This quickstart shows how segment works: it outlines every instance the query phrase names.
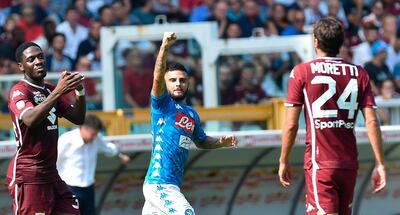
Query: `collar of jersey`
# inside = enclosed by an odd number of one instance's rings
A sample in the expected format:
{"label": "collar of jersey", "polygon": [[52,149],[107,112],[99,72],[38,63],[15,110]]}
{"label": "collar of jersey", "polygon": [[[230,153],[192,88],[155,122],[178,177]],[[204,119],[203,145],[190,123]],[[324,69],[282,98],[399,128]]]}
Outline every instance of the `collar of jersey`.
{"label": "collar of jersey", "polygon": [[25,79],[23,79],[21,80],[32,86],[36,88],[43,89],[45,89],[45,86],[39,86],[32,83]]}

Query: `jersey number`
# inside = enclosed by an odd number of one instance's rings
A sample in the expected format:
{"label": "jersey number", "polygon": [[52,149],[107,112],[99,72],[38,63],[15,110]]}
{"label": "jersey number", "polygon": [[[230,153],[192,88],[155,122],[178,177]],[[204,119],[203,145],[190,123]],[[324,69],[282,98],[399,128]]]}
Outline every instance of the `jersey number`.
{"label": "jersey number", "polygon": [[[312,110],[314,118],[326,118],[337,117],[338,110],[322,110],[321,108],[327,101],[333,97],[336,92],[336,81],[332,77],[328,76],[315,76],[311,82],[311,84],[328,84],[328,90],[324,92],[321,96],[312,103]],[[349,83],[348,83],[343,92],[340,96],[336,102],[339,109],[343,109],[348,110],[348,119],[354,119],[355,112],[358,108],[357,98],[358,92],[357,79],[350,79]],[[349,101],[346,100],[350,97]]]}

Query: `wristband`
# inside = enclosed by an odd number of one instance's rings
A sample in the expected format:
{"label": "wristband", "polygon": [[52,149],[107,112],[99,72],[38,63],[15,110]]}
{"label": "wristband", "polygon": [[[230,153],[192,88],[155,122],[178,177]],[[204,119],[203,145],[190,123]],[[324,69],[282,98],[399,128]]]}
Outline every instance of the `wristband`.
{"label": "wristband", "polygon": [[80,96],[84,96],[85,95],[85,91],[84,88],[80,90],[78,91],[79,90],[75,90],[75,94],[80,97]]}

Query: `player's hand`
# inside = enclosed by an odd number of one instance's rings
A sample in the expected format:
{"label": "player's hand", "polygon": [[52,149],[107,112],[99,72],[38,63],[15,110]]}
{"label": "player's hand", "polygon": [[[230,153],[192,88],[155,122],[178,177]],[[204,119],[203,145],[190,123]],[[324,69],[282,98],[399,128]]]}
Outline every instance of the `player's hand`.
{"label": "player's hand", "polygon": [[177,39],[176,34],[173,32],[164,32],[162,44],[165,48],[169,48]]}
{"label": "player's hand", "polygon": [[386,174],[385,167],[382,165],[377,165],[374,169],[371,178],[372,188],[372,192],[375,193],[379,192],[385,188],[386,184]]}
{"label": "player's hand", "polygon": [[232,135],[228,135],[220,137],[219,141],[222,146],[225,147],[232,147],[236,148],[238,144],[238,141],[236,136]]}
{"label": "player's hand", "polygon": [[65,71],[61,74],[61,76],[54,90],[56,93],[60,93],[62,95],[66,94],[73,90],[78,89],[76,90],[81,90],[83,87],[82,83],[84,79],[85,78],[83,74],[81,73],[76,72],[72,73]]}
{"label": "player's hand", "polygon": [[118,156],[119,157],[122,164],[127,165],[131,162],[131,160],[129,156],[125,154],[121,153],[119,153]]}
{"label": "player's hand", "polygon": [[278,173],[280,182],[283,187],[287,188],[291,185],[292,177],[291,172],[291,168],[289,163],[285,163],[281,162],[279,165],[279,169]]}

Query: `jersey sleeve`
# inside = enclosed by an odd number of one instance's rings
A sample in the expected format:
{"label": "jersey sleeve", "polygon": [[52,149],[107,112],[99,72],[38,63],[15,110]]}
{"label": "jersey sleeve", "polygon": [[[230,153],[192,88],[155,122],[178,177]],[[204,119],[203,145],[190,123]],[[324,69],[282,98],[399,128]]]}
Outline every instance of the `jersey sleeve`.
{"label": "jersey sleeve", "polygon": [[360,108],[370,107],[371,108],[377,108],[375,101],[375,100],[371,87],[369,75],[360,67],[357,68],[359,69],[361,76],[361,89],[362,94],[360,97],[360,105],[359,103]]}
{"label": "jersey sleeve", "polygon": [[[285,106],[302,105],[304,102],[304,96],[303,92],[304,84],[305,82],[303,77],[302,76],[301,68],[300,66],[296,66],[291,72],[290,74],[288,86],[288,93],[287,98],[285,102]],[[302,72],[305,73],[305,72],[306,71]]]}
{"label": "jersey sleeve", "polygon": [[166,91],[161,95],[162,96],[157,97],[153,95],[151,95],[151,105],[152,111],[153,111],[161,113],[165,113],[168,108],[172,100],[171,99]]}
{"label": "jersey sleeve", "polygon": [[29,91],[24,89],[20,87],[13,87],[9,93],[8,103],[9,109],[18,119],[22,119],[23,114],[28,110],[33,108],[34,106],[30,99],[29,92]]}
{"label": "jersey sleeve", "polygon": [[206,135],[204,131],[200,122],[200,118],[197,113],[195,119],[195,127],[192,138],[195,143],[200,143],[205,141],[206,137]]}

